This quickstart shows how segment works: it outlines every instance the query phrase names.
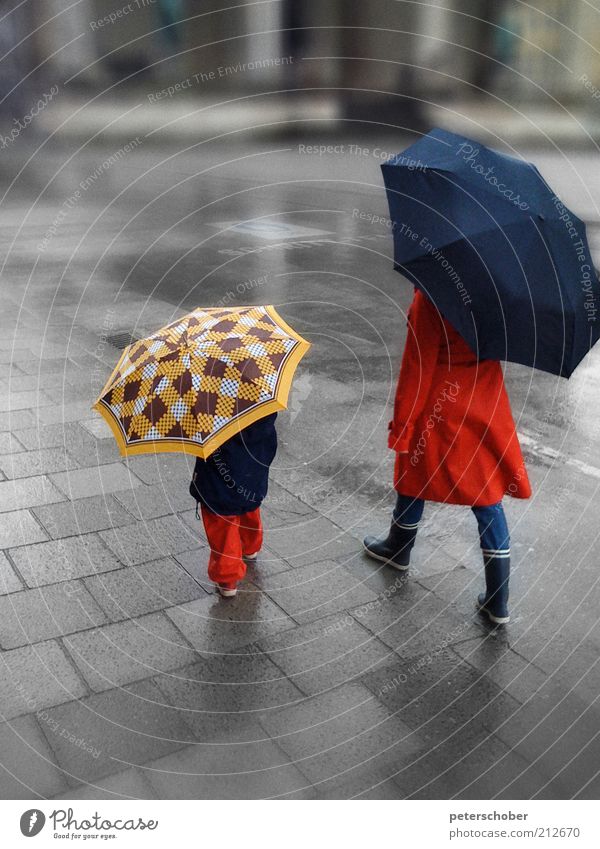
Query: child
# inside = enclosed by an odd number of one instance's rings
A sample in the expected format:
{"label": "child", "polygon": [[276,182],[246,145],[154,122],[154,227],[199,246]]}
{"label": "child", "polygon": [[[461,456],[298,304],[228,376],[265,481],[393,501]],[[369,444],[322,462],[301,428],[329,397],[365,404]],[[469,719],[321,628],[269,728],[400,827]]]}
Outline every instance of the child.
{"label": "child", "polygon": [[421,291],[417,290],[409,312],[408,333],[396,394],[393,419],[389,425],[389,447],[396,451],[394,483],[398,498],[387,538],[366,537],[363,544],[368,555],[401,570],[407,570],[425,500],[470,506],[477,521],[484,564],[486,591],[478,597],[478,607],[494,625],[509,622],[508,591],[510,567],[510,539],[501,500],[505,494],[518,498],[530,498],[531,490],[515,428],[499,361],[479,360],[452,326],[442,318],[435,306]]}
{"label": "child", "polygon": [[269,469],[277,450],[277,437],[275,427],[276,414],[272,414],[248,426],[218,448],[207,460],[197,458],[190,493],[200,505],[203,522],[210,548],[208,573],[222,597],[234,597],[237,592],[237,586],[246,573],[246,561],[255,561],[263,543],[263,532],[259,507],[267,493]]}

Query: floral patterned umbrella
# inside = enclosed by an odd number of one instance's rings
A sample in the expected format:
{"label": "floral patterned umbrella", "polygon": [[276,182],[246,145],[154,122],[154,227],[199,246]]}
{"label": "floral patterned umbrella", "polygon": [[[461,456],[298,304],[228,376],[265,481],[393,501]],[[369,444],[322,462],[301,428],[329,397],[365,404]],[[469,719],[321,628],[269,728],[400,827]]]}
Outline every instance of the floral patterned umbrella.
{"label": "floral patterned umbrella", "polygon": [[285,408],[294,372],[310,345],[281,318],[272,305],[223,308],[199,308],[148,337],[127,347],[94,406],[110,426],[123,455],[161,452],[183,452],[206,458],[228,439],[258,419]]}

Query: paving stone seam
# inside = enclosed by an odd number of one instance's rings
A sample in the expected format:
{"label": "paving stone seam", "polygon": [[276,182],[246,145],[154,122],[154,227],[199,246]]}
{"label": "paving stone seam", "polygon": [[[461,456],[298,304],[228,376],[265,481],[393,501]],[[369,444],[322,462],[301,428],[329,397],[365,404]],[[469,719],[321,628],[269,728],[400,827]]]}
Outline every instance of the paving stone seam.
{"label": "paving stone seam", "polygon": [[[535,670],[548,677],[547,671],[545,670],[534,661],[521,654],[514,646],[511,642],[506,643],[507,650],[514,654],[528,666],[532,666]],[[489,627],[484,627],[483,638],[481,642],[483,643],[487,640],[494,640],[496,639],[494,635],[496,629]],[[475,637],[470,637],[452,644],[457,645],[460,643],[468,642],[471,640],[478,639]],[[549,676],[551,679],[552,675]]]}
{"label": "paving stone seam", "polygon": [[[314,788],[314,786],[302,771],[302,770],[295,766],[290,757],[278,746],[276,742],[269,737],[269,741],[281,752],[284,758],[284,762],[282,763],[260,768],[256,770],[244,770],[241,774],[246,775],[250,781],[254,773],[266,773],[273,772],[282,768],[287,768],[293,766],[308,784],[304,787],[296,788],[278,796],[274,796],[264,797],[265,800],[281,798],[287,796],[293,795],[302,791]],[[118,762],[122,765],[113,776],[122,772],[124,768],[131,769],[138,769],[143,772],[147,770],[150,774],[147,778],[147,782],[151,782],[151,776],[154,770],[147,765],[158,759],[151,757],[140,764],[131,763],[123,760]],[[166,756],[172,756],[188,750],[190,746],[201,745],[200,743],[188,743],[180,747],[175,749]],[[216,775],[222,777],[227,777],[227,774],[210,773],[208,777],[213,777]],[[152,784],[153,792],[158,793],[155,789]],[[232,775],[240,775],[240,773],[232,773]]]}
{"label": "paving stone seam", "polygon": [[[122,773],[123,769],[102,778],[98,779],[98,783],[91,782],[82,782],[67,789],[74,793],[91,788],[112,794],[107,801],[127,800],[131,801],[144,800],[157,800],[159,797],[142,770],[135,766],[130,768],[135,773],[136,777],[146,788],[146,795],[142,796],[130,796],[124,793],[118,793],[105,786],[101,787],[100,782],[106,784]],[[67,790],[48,798],[52,800],[57,800],[64,797]]]}
{"label": "paving stone seam", "polygon": [[[70,471],[94,471],[98,469],[117,464],[122,466],[128,473],[138,484],[143,485],[145,482],[140,479],[127,465],[127,464],[120,460],[116,460],[106,463],[98,463],[97,465],[77,468]],[[73,499],[59,484],[49,479],[49,483],[57,489],[60,494],[64,495],[64,500],[68,501],[72,503],[78,500],[77,498]],[[58,473],[49,473],[53,475],[62,474],[69,475],[69,470]],[[128,490],[118,490],[124,492]]]}
{"label": "paving stone seam", "polygon": [[[10,478],[7,479],[16,481],[23,480],[27,480],[33,477],[38,477],[41,475],[47,475],[80,470],[82,467],[77,458],[70,454],[66,447],[62,449],[67,458],[75,464],[75,467],[71,469],[63,469],[56,472],[34,472],[31,474]],[[47,451],[60,450],[61,446],[55,446],[50,448],[30,449],[25,448],[22,452],[15,452],[8,454],[0,454],[0,463],[7,458],[12,458],[16,457],[18,453],[31,454],[35,454],[39,452]],[[0,471],[6,473],[0,466]]]}
{"label": "paving stone seam", "polygon": [[[323,690],[321,690],[316,694],[302,689],[301,684],[297,683],[296,678],[301,675],[306,674],[305,670],[295,673],[286,673],[277,661],[275,654],[271,655],[267,649],[263,649],[260,645],[260,640],[246,647],[254,646],[272,662],[279,670],[284,678],[288,680],[308,699],[331,692],[340,686],[360,681],[360,677],[371,671],[371,667],[375,667],[381,663],[381,659],[374,661],[367,670],[361,670],[358,677],[354,676]],[[394,651],[379,640],[376,636],[371,634],[361,623],[354,620],[356,624],[363,629],[369,638],[357,646],[353,646],[349,649],[336,657],[335,660],[339,660],[339,658],[351,654],[365,645],[370,644],[374,641],[388,654],[393,654],[397,657]],[[302,627],[315,624],[312,622],[308,623],[304,623],[295,629],[290,629],[284,633],[290,634]],[[323,666],[328,665],[332,661],[327,661],[308,670],[310,672]]]}
{"label": "paving stone seam", "polygon": [[3,549],[2,551],[9,562],[12,568],[22,585],[22,589],[15,592],[19,592],[25,589],[30,589],[27,584],[15,563],[10,553],[12,549]]}
{"label": "paving stone seam", "polygon": [[[474,719],[472,715],[461,726],[457,727],[441,740],[437,742],[430,743],[423,741],[423,752],[415,759],[387,778],[402,788],[398,783],[401,775],[404,771],[414,766],[449,741]],[[420,741],[421,729],[443,714],[443,710],[432,716],[425,722],[415,728],[408,718],[402,718],[400,715],[405,708],[411,705],[413,701],[422,696],[417,696],[405,705],[394,711],[383,703],[367,681],[363,681],[364,686],[373,693],[373,697],[383,705],[393,717],[397,718],[412,730],[416,740]],[[487,734],[486,738],[478,743],[457,761],[453,762],[446,772],[468,756],[479,747],[487,743],[492,739],[498,742],[502,747],[507,749],[506,755],[515,751],[496,735],[495,731],[488,726],[484,720],[482,727]],[[439,774],[436,777],[409,794],[405,798],[409,798],[421,790],[433,781],[439,779]],[[503,693],[501,690],[494,698]],[[485,708],[491,703],[486,702]]]}
{"label": "paving stone seam", "polygon": [[[30,640],[19,645],[6,648],[0,646],[0,651],[9,651],[13,649],[36,645],[39,643],[46,642],[50,639],[57,639],[88,631],[105,625],[112,624],[108,618],[109,614],[102,606],[80,578],[70,579],[65,583],[81,584],[92,600],[96,604],[100,611],[105,616],[106,621],[100,624],[91,622],[93,623],[88,627],[80,627],[73,631],[61,632],[55,636],[47,637],[41,637],[35,640]],[[4,595],[12,598],[23,593],[39,593],[50,586],[56,586],[60,583],[66,582],[57,582],[56,584],[44,585],[36,587],[19,590]],[[44,603],[54,623],[56,621],[45,599]],[[79,599],[76,598],[85,614],[89,619],[89,614]],[[20,623],[21,620],[16,620]]]}
{"label": "paving stone seam", "polygon": [[[176,561],[178,567],[183,571],[203,589],[204,589],[177,559],[174,554],[161,554],[148,560],[135,564],[123,562],[113,550],[109,548],[97,531],[80,534],[73,534],[63,537],[51,538],[35,543],[31,543],[19,546],[13,546],[7,549],[0,549],[6,556],[20,581],[24,584],[24,590],[34,590],[66,583],[76,580],[92,578],[106,574],[113,574],[123,570],[152,564],[170,558]],[[101,540],[102,545],[118,565],[110,569],[106,569],[101,572],[94,571],[76,578],[68,578],[39,585],[31,586],[27,584],[11,556],[11,552],[49,543],[57,543],[74,539],[82,539],[95,536]],[[202,550],[208,546],[200,545],[197,550]],[[49,532],[42,526],[43,530],[47,533]],[[12,593],[23,591],[17,590]]]}
{"label": "paving stone seam", "polygon": [[[46,708],[41,708],[41,710],[48,710],[65,705],[79,703],[81,699],[94,694],[89,688],[84,679],[83,681],[84,695],[77,698],[68,698],[66,701],[55,703]],[[13,721],[27,716],[32,717],[36,716],[37,711],[24,712],[16,714],[9,719],[4,719],[3,722],[9,723]],[[66,651],[61,637],[54,637],[40,642],[56,642],[64,655]],[[81,674],[71,659],[67,654],[67,659],[77,676],[77,680],[81,682]],[[2,654],[14,651],[20,651],[30,646],[21,646],[8,650],[2,650]],[[61,690],[66,691],[66,687],[61,685]],[[40,643],[31,646],[40,645]]]}
{"label": "paving stone seam", "polygon": [[[69,785],[65,778],[65,770],[59,764],[56,758],[56,753],[49,739],[46,734],[43,726],[38,717],[38,711],[25,715],[32,719],[42,740],[45,740],[52,756],[52,760],[41,754],[34,749],[30,745],[26,740],[22,740],[23,743],[52,767],[60,774],[67,790]],[[48,798],[40,795],[36,793],[39,798]],[[51,708],[42,709],[40,710],[50,710]],[[12,722],[14,720],[9,720],[8,723]],[[29,791],[33,788],[27,788]],[[22,714],[20,718],[24,716]]]}
{"label": "paving stone seam", "polygon": [[[281,609],[285,615],[292,619],[299,627],[308,624],[306,621],[299,620],[293,613],[288,613],[273,597],[270,593],[258,584],[256,584],[258,590],[269,597],[269,599]],[[332,613],[323,612],[323,614],[309,620],[310,624],[317,623],[332,616]],[[300,616],[302,616],[307,613],[312,613],[320,604],[314,607],[295,612]],[[352,616],[351,611],[355,608],[343,608],[339,613],[346,613]],[[368,601],[355,606],[357,610],[370,603]],[[346,592],[348,593],[355,589],[357,586],[361,586],[363,582],[359,583]],[[291,570],[287,570],[284,572],[277,572],[273,577],[284,574]],[[324,602],[322,606],[324,607],[331,601],[336,599],[334,598]],[[294,571],[296,572],[303,567],[298,567]],[[357,619],[353,616],[356,622],[360,624]],[[352,577],[351,573],[347,573]],[[375,600],[371,600],[372,604]],[[275,588],[277,590],[282,588]],[[374,634],[375,638],[378,636]],[[292,585],[292,589],[295,587]]]}
{"label": "paving stone seam", "polygon": [[[40,528],[48,537],[47,541],[51,541],[53,538],[49,530],[44,525],[35,513],[34,508],[30,507],[25,509],[31,516],[34,521]],[[10,548],[18,548],[23,546],[13,546]],[[65,502],[58,502],[59,505]],[[44,505],[47,506],[53,506],[51,505]]]}
{"label": "paving stone seam", "polygon": [[22,449],[23,453],[29,450],[26,446],[24,446],[20,439],[16,436],[14,432],[9,430],[10,431],[5,431],[10,434],[11,439],[14,439]]}
{"label": "paving stone seam", "polygon": [[[358,681],[370,694],[370,698],[352,707],[350,711],[360,708],[368,702],[375,701],[388,715],[359,733],[347,738],[331,747],[313,754],[301,757],[299,761],[291,761],[299,771],[303,770],[298,764],[333,750],[342,748],[349,743],[396,717],[396,712],[392,712],[387,706],[380,701],[370,688],[366,687],[363,682]],[[404,737],[393,742],[374,754],[366,758],[361,762],[317,782],[310,782],[315,789],[319,784],[324,784],[363,766],[381,756],[400,743],[413,736],[418,740],[418,733],[406,723],[404,723],[409,733]],[[385,779],[386,781],[393,780],[397,772]],[[319,694],[308,697],[307,701],[318,698]],[[293,733],[299,733],[313,727],[309,726]],[[279,738],[274,738],[270,736],[273,742],[277,744]],[[335,719],[339,718],[339,714],[331,718]],[[290,736],[288,733],[278,737]],[[413,764],[411,763],[403,768],[407,768]],[[283,750],[288,758],[291,757]],[[259,723],[263,726],[259,717]],[[265,733],[269,733],[265,727]],[[421,757],[427,754],[425,751]],[[373,788],[367,788],[365,792]],[[330,689],[339,689],[335,687]]]}
{"label": "paving stone seam", "polygon": [[[39,542],[55,542],[90,536],[94,534],[98,535],[105,548],[107,546],[100,534],[109,531],[113,531],[123,529],[129,525],[109,525],[107,528],[102,528],[96,531],[76,532],[54,537],[34,511],[40,509],[68,504],[76,504],[89,498],[102,497],[106,500],[111,497],[112,493],[102,496],[86,496],[82,498],[72,499],[68,498],[65,500],[45,505],[36,505],[32,507],[24,508],[20,510],[32,511],[33,517],[44,532],[48,534],[49,539]],[[130,525],[146,523],[155,519],[167,518],[169,516],[175,516],[180,517],[181,513],[173,513],[151,519],[140,519],[130,512],[125,506],[118,502],[119,506],[135,521],[128,523]],[[22,545],[14,546],[10,546],[10,550],[24,548],[30,545],[35,545],[41,543],[28,543]],[[109,553],[118,558],[117,553],[108,548]],[[206,543],[201,543],[198,547],[206,547]]]}
{"label": "paving stone seam", "polygon": [[[376,637],[380,640],[380,634],[384,633],[396,625],[400,624],[403,618],[413,613],[413,607],[400,613],[395,620],[377,632],[372,629],[368,624],[362,623],[355,612],[366,605],[362,603],[346,610],[346,613]],[[447,611],[447,607],[438,612],[435,617],[423,625],[418,633],[422,632],[426,626],[435,621],[439,616]],[[390,647],[396,654],[399,649]],[[427,594],[434,595],[430,590],[426,590]],[[418,605],[422,599],[418,599],[415,604]],[[407,658],[401,658],[407,660]],[[453,609],[451,612],[454,613]]]}
{"label": "paving stone seam", "polygon": [[[112,614],[103,606],[101,600],[97,599],[93,589],[88,586],[87,581],[97,578],[101,578],[105,575],[113,575],[127,569],[136,569],[166,560],[171,560],[207,595],[211,595],[185,568],[184,566],[178,562],[173,554],[164,556],[137,564],[132,564],[108,571],[84,576],[79,580],[83,581],[85,587],[100,608],[108,617]],[[129,614],[125,614],[122,619],[114,620],[109,620],[106,624],[113,624],[134,618]],[[166,611],[181,605],[183,603],[171,604],[151,612]],[[55,586],[54,585],[43,585],[45,586]]]}
{"label": "paving stone seam", "polygon": [[[67,704],[70,702],[78,702],[82,700],[80,699],[95,693],[88,684],[86,679],[79,667],[78,667],[75,659],[73,658],[64,642],[64,636],[60,636],[55,638],[63,654],[66,658],[70,666],[72,667],[76,674],[78,679],[83,685],[86,695],[80,698],[68,700],[70,701],[61,703],[62,704]],[[52,707],[56,707],[59,705],[55,705]]]}
{"label": "paving stone seam", "polygon": [[[176,629],[182,638],[185,644],[184,648],[189,648],[197,658],[196,662],[202,658],[200,652],[191,645],[185,636],[179,630],[173,621],[166,614],[166,610],[179,605],[172,605],[171,607],[161,610],[149,612],[135,617],[129,617],[125,619],[114,622],[109,621],[93,629],[86,629],[82,631],[73,632],[72,634],[54,638],[61,642],[61,648],[70,655],[70,649],[61,641],[66,637],[76,636],[80,633],[87,633],[93,630],[99,631],[114,626],[122,625],[127,622],[135,623],[138,619],[148,616],[160,617],[167,620],[170,625]],[[154,670],[151,675],[144,678],[137,678],[123,685],[114,685],[111,681],[111,688],[99,691],[95,691],[86,683],[86,688],[91,695],[99,695],[117,689],[123,689],[134,684],[153,679],[159,674],[167,674],[170,670],[161,673],[160,670]],[[79,669],[77,657],[74,655],[70,657],[71,665],[76,668],[80,677],[85,677],[83,671]],[[108,681],[103,674],[96,670],[92,663],[86,664],[103,679]]]}
{"label": "paving stone seam", "polygon": [[[487,672],[483,672],[466,658],[457,653],[452,646],[457,645],[460,643],[456,643],[449,647],[450,651],[458,658],[459,662],[465,663],[475,671],[479,677],[475,683],[479,683],[482,679],[491,681],[493,685],[499,688],[501,692],[514,701],[520,706],[523,706],[538,691],[533,692],[528,699],[524,702],[518,697],[508,692],[507,688],[501,686],[492,679],[488,678]],[[516,679],[521,676],[522,672],[515,676]],[[530,662],[524,661],[528,664]]]}
{"label": "paving stone seam", "polygon": [[[14,546],[9,549],[4,550],[4,552],[17,572],[20,578],[23,579],[10,555],[10,552],[25,549],[33,546],[43,545],[51,543],[60,543],[68,540],[95,537],[100,540],[104,548],[107,548],[108,552],[116,561],[119,565],[111,569],[103,570],[103,572],[92,572],[82,577],[89,577],[106,572],[114,572],[126,567],[131,564],[123,564],[112,550],[109,550],[97,531],[84,534],[75,534],[55,539],[51,538],[40,542],[21,546]],[[45,584],[30,586],[26,583],[26,588],[31,589],[39,589],[40,587],[51,586],[64,583],[76,579],[72,578],[67,578],[59,581],[55,581]]]}

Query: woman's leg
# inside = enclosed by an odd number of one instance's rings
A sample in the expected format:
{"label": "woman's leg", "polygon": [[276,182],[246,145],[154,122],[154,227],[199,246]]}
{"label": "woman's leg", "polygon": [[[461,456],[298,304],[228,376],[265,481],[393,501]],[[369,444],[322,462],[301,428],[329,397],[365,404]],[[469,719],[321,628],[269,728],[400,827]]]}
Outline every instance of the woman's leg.
{"label": "woman's leg", "polygon": [[424,507],[424,500],[398,494],[389,533],[386,538],[379,538],[372,536],[367,536],[364,540],[364,547],[367,554],[375,559],[383,561],[400,570],[406,570],[409,566],[411,552],[415,542],[419,522],[422,516]]}
{"label": "woman's leg", "polygon": [[415,498],[398,493],[395,507],[393,513],[393,521],[402,528],[413,529],[417,527],[422,517],[425,503],[423,499]]}
{"label": "woman's leg", "polygon": [[488,616],[494,624],[504,624],[509,621],[508,604],[510,565],[510,537],[502,503],[489,506],[472,508],[478,523],[481,547],[484,561],[486,584],[486,593],[479,596],[478,601],[480,607]]}
{"label": "woman's leg", "polygon": [[246,566],[242,559],[242,545],[240,535],[240,516],[220,516],[201,506],[202,517],[210,549],[208,572],[210,579],[219,585],[234,585],[243,578],[246,572]]}

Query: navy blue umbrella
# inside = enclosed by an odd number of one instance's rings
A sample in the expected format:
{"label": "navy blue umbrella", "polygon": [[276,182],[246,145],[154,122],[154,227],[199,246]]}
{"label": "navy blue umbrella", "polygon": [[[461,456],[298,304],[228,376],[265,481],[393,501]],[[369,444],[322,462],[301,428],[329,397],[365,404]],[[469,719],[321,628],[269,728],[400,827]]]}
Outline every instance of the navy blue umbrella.
{"label": "navy blue umbrella", "polygon": [[600,336],[600,284],[591,256],[584,223],[562,204],[533,164],[492,150],[467,138],[437,128],[382,166],[393,229],[395,266],[428,296],[479,357],[511,361],[568,377]]}

